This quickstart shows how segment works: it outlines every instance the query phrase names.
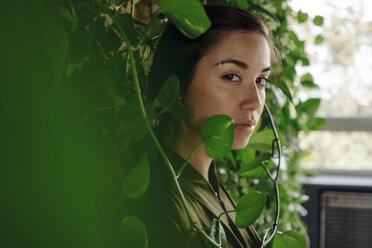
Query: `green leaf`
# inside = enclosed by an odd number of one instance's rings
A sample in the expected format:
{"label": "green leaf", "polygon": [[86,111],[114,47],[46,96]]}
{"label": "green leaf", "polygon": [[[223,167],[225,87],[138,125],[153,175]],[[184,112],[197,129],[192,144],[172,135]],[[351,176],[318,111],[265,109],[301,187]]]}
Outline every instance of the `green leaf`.
{"label": "green leaf", "polygon": [[267,173],[263,167],[259,166],[249,170],[241,171],[243,172],[238,172],[238,175],[245,178],[250,179],[260,179],[265,177],[266,175],[267,177]]}
{"label": "green leaf", "polygon": [[321,35],[317,35],[315,39],[314,44],[319,45],[323,43],[324,41],[324,37]]}
{"label": "green leaf", "polygon": [[319,88],[319,86],[313,82],[311,81],[305,81],[301,82],[302,86],[309,89]]}
{"label": "green leaf", "polygon": [[181,120],[185,120],[187,118],[188,114],[187,110],[183,103],[180,101],[175,101],[168,109],[167,111],[176,117]]}
{"label": "green leaf", "polygon": [[301,83],[305,81],[309,81],[312,82],[314,81],[313,76],[309,73],[304,74],[302,77],[301,75],[300,81]]}
{"label": "green leaf", "polygon": [[306,57],[301,57],[300,59],[302,63],[302,66],[309,66],[310,64],[309,59]]}
{"label": "green leaf", "polygon": [[[266,152],[271,152],[272,148],[272,143],[275,138],[275,137],[272,130],[270,129],[265,129],[265,130],[258,132],[254,133],[250,139],[249,144],[248,142],[248,147],[259,151]],[[282,145],[283,143],[284,145],[284,138],[280,135],[279,134],[279,139]]]}
{"label": "green leaf", "polygon": [[269,153],[265,153],[257,157],[245,164],[244,165],[238,172],[238,173],[242,173],[246,171],[248,171],[257,167],[261,166],[261,163],[264,161],[268,161],[270,160],[272,155]]}
{"label": "green leaf", "polygon": [[[218,222],[217,218],[214,218],[212,224],[211,229],[209,235],[212,239],[218,243],[219,242],[218,235],[218,223],[219,225],[219,234],[221,242],[222,248],[225,248],[227,245],[227,240],[225,231],[221,223],[219,222]],[[211,244],[210,248],[214,247]]]}
{"label": "green leaf", "polygon": [[312,118],[308,121],[308,125],[309,129],[314,130],[320,130],[324,129],[326,123],[326,119],[325,118],[315,117],[313,118]]}
{"label": "green leaf", "polygon": [[279,83],[275,84],[276,86],[282,90],[282,91],[292,103],[293,101],[292,95],[290,91],[290,90],[284,81],[279,81]]}
{"label": "green leaf", "polygon": [[306,248],[306,244],[304,239],[301,234],[298,233],[292,230],[291,230],[281,234],[282,233],[278,233],[274,236],[272,248]]}
{"label": "green leaf", "polygon": [[199,37],[202,34],[212,25],[200,1],[198,0],[161,0],[159,4],[161,8],[180,31],[187,36],[192,39]]}
{"label": "green leaf", "polygon": [[308,88],[316,88],[320,87],[316,84],[314,82],[313,76],[309,73],[307,73],[300,77],[300,83],[301,83],[303,87]]}
{"label": "green leaf", "polygon": [[235,169],[237,165],[236,166],[236,161],[234,155],[231,150],[230,150],[227,155],[227,157],[233,166]]}
{"label": "green leaf", "polygon": [[119,25],[119,30],[121,30],[124,37],[123,37],[127,43],[128,46],[132,47],[136,47],[138,43],[137,32],[135,29],[133,19],[131,15],[127,13],[116,16],[115,17],[115,18],[117,22],[116,24]]}
{"label": "green leaf", "polygon": [[314,115],[318,108],[320,104],[320,99],[318,98],[312,98],[302,103],[299,103],[296,107],[297,112],[300,113],[305,113],[309,116],[314,116]]}
{"label": "green leaf", "polygon": [[306,21],[307,21],[308,17],[308,14],[303,12],[300,10],[297,15],[297,17],[298,23],[302,23]]}
{"label": "green leaf", "polygon": [[267,129],[260,132],[257,132],[252,135],[248,144],[248,147],[259,151],[268,152],[272,150],[272,142],[274,138],[274,135],[271,130]]}
{"label": "green leaf", "polygon": [[147,248],[148,246],[148,241],[146,228],[144,224],[136,217],[132,215],[125,217],[122,222],[122,233],[121,237],[126,247],[137,248]]}
{"label": "green leaf", "polygon": [[236,159],[241,161],[243,164],[247,163],[254,158],[255,158],[256,154],[256,150],[252,149],[247,146],[243,149],[239,150],[235,150],[236,158]]}
{"label": "green leaf", "polygon": [[169,76],[164,84],[161,89],[158,95],[154,101],[154,102],[156,106],[162,108],[166,108],[170,106],[177,98],[179,95],[179,81],[177,76],[173,75]]}
{"label": "green leaf", "polygon": [[251,192],[246,194],[239,199],[237,203],[236,212],[235,224],[240,228],[246,228],[253,224],[258,218],[263,210],[265,205],[266,200],[265,196],[261,193],[257,192]]}
{"label": "green leaf", "polygon": [[216,159],[221,158],[227,155],[230,150],[233,143],[234,135],[234,126],[233,122],[231,118],[225,115],[215,115],[210,118],[206,121],[202,127],[200,135],[202,140],[205,144],[205,149],[208,155],[212,158]]}
{"label": "green leaf", "polygon": [[318,26],[322,26],[324,22],[324,18],[321,16],[317,16],[313,19],[313,23]]}
{"label": "green leaf", "polygon": [[147,155],[144,155],[140,160],[136,166],[128,173],[122,182],[121,189],[122,194],[127,197],[131,199],[137,199],[141,198],[146,191],[148,187],[150,179],[150,170],[149,163],[147,157]]}
{"label": "green leaf", "polygon": [[232,2],[231,2],[233,6],[243,9],[243,10],[247,10],[248,8],[248,4],[247,0],[232,0]]}

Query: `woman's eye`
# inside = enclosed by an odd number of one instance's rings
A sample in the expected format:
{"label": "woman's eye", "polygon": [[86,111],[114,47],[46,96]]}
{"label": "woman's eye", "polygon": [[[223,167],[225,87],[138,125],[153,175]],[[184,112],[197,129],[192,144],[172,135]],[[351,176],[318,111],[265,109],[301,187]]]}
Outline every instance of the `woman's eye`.
{"label": "woman's eye", "polygon": [[240,76],[236,74],[226,74],[222,77],[225,79],[229,81],[236,82],[240,81]]}
{"label": "woman's eye", "polygon": [[270,83],[270,80],[268,78],[260,77],[256,79],[256,83],[262,86],[266,86],[267,83]]}

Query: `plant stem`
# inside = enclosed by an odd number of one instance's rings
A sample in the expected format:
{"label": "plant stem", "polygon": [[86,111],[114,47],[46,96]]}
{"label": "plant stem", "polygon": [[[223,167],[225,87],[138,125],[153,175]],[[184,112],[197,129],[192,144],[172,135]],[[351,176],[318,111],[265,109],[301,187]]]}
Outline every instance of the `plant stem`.
{"label": "plant stem", "polygon": [[[270,237],[266,239],[267,235],[265,233],[265,236],[262,242],[261,248],[263,248],[267,246],[271,241],[275,235],[277,231],[278,227],[280,211],[280,199],[278,183],[278,178],[280,170],[281,154],[281,149],[279,137],[276,128],[272,115],[267,105],[265,103],[265,109],[269,117],[272,130],[273,130],[274,136],[275,137],[274,142],[276,142],[278,151],[278,164],[276,168],[276,173],[275,177],[273,181],[274,185],[274,189],[276,198],[276,209],[274,222],[272,230]],[[272,180],[273,178],[270,172],[264,167],[266,171]],[[273,150],[273,154],[274,156],[274,152]]]}
{"label": "plant stem", "polygon": [[233,212],[236,212],[236,209],[232,210],[229,210],[222,213],[218,216],[217,221],[217,233],[218,243],[222,245],[220,233],[220,220],[223,215]]}
{"label": "plant stem", "polygon": [[204,232],[206,231],[203,231],[195,222],[193,226],[201,235],[202,235],[204,239],[205,239],[211,244],[215,247],[219,248],[223,248],[222,247],[221,241],[220,243],[218,243],[215,241]]}
{"label": "plant stem", "polygon": [[236,212],[236,209],[232,210],[229,210],[222,213],[218,216],[218,220],[220,220],[220,218],[224,215],[232,212]]}
{"label": "plant stem", "polygon": [[179,170],[177,174],[177,178],[179,178],[183,170],[186,166],[188,163],[190,159],[195,153],[200,146],[203,142],[202,140],[201,140],[189,155],[184,163]]}
{"label": "plant stem", "polygon": [[182,204],[184,208],[188,218],[191,226],[197,230],[209,243],[216,247],[221,247],[221,245],[217,243],[206,234],[194,221],[192,217],[185,198],[183,194],[182,190],[177,179],[177,176],[164,150],[159,142],[150,125],[148,120],[141,94],[141,90],[139,84],[133,52],[132,50],[128,50],[129,55],[131,67],[132,69],[133,79],[135,86],[138,103],[140,108],[141,114],[145,122],[147,128],[149,132],[167,167],[170,172],[178,193],[181,199]]}
{"label": "plant stem", "polygon": [[157,119],[161,115],[167,111],[168,111],[171,106],[175,103],[175,100],[173,101],[166,107],[157,113],[156,115],[152,120],[152,121]]}
{"label": "plant stem", "polygon": [[264,163],[261,163],[261,165],[266,172],[272,182],[275,183],[275,179],[274,178],[271,174],[269,170],[265,167]]}

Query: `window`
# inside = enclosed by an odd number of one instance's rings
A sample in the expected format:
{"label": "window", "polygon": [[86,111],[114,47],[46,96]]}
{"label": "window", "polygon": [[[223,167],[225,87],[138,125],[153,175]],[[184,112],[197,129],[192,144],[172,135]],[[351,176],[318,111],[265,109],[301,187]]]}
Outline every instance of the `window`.
{"label": "window", "polygon": [[[310,66],[297,69],[299,75],[311,73],[315,83],[319,85],[318,89],[310,91],[304,91],[300,93],[301,101],[311,97],[319,97],[323,99],[317,114],[328,119],[325,130],[314,132],[309,135],[301,137],[301,147],[310,152],[302,160],[302,167],[310,169],[335,170],[372,170],[372,33],[372,1],[366,0],[353,1],[347,0],[332,1],[326,0],[316,0],[310,1],[292,0],[291,5],[294,10],[300,10],[309,15],[308,21],[300,24],[293,22],[293,28],[302,40],[308,41],[306,49],[309,55]],[[316,15],[324,16],[324,24],[320,27],[312,25],[311,21]],[[319,45],[314,45],[315,41]]]}

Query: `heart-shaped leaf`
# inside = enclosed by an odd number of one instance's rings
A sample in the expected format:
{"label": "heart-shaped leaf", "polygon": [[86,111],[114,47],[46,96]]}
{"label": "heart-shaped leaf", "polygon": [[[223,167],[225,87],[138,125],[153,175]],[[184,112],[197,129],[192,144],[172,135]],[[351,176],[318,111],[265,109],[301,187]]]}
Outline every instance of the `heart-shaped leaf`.
{"label": "heart-shaped leaf", "polygon": [[264,168],[260,166],[261,167],[252,168],[254,169],[247,170],[243,172],[238,172],[238,175],[245,178],[250,179],[260,179],[266,176],[267,174],[267,173]]}
{"label": "heart-shaped leaf", "polygon": [[318,88],[319,86],[314,83],[314,81],[313,76],[309,73],[307,73],[302,76],[301,75],[300,82],[305,88]]}
{"label": "heart-shaped leaf", "polygon": [[262,193],[256,192],[249,192],[240,198],[237,203],[236,212],[235,224],[240,228],[246,228],[253,224],[258,218],[263,210],[266,202],[266,198],[265,197]]}
{"label": "heart-shaped leaf", "polygon": [[266,152],[270,152],[272,149],[272,143],[274,139],[275,138],[272,130],[268,129],[261,131],[253,134],[248,144],[248,147],[256,150]]}
{"label": "heart-shaped leaf", "polygon": [[252,149],[248,146],[243,149],[239,150],[235,150],[234,152],[237,160],[242,162],[243,164],[247,163],[252,160],[252,159],[256,157],[256,150]]}
{"label": "heart-shaped leaf", "polygon": [[298,23],[302,23],[306,21],[308,18],[308,14],[301,11],[299,11],[297,15],[297,17]]}
{"label": "heart-shaped leaf", "polygon": [[[218,243],[219,242],[218,235],[218,223],[219,225],[219,234],[221,242],[222,248],[225,248],[227,245],[227,240],[225,231],[221,223],[219,222],[218,222],[217,218],[214,218],[212,224],[211,229],[209,234],[209,238],[210,237]],[[210,246],[210,248],[214,247],[212,246]]]}
{"label": "heart-shaped leaf", "polygon": [[322,26],[324,22],[324,18],[321,16],[317,16],[313,19],[313,23],[318,26]]}
{"label": "heart-shaped leaf", "polygon": [[145,225],[136,217],[132,215],[125,217],[122,222],[122,234],[121,236],[126,247],[137,248],[147,248],[148,244],[147,233]]}
{"label": "heart-shaped leaf", "polygon": [[252,160],[245,164],[243,166],[238,172],[239,173],[245,172],[260,166],[263,161],[267,161],[270,160],[272,155],[268,153],[261,154],[263,155],[258,156]]}
{"label": "heart-shaped leaf", "polygon": [[310,116],[314,116],[320,104],[320,99],[318,98],[311,98],[304,102],[297,105],[296,107],[296,111],[299,113],[305,113]]}
{"label": "heart-shaped leaf", "polygon": [[205,149],[207,154],[212,158],[217,159],[226,156],[230,149],[233,143],[234,135],[234,125],[232,120],[229,116],[223,115],[215,115],[210,118],[206,121],[202,127],[200,135],[202,140],[205,144]]}
{"label": "heart-shaped leaf", "polygon": [[314,44],[319,45],[323,43],[324,41],[325,40],[323,35],[317,35],[315,39]]}
{"label": "heart-shaped leaf", "polygon": [[121,189],[122,194],[127,197],[131,199],[138,199],[143,196],[143,195],[146,191],[148,187],[150,179],[150,169],[148,159],[146,153],[139,161],[137,165],[127,174],[122,182]]}
{"label": "heart-shaped leaf", "polygon": [[304,88],[312,89],[315,88],[319,88],[319,86],[313,82],[311,81],[305,81],[301,82],[301,83]]}
{"label": "heart-shaped leaf", "polygon": [[272,248],[306,248],[306,244],[304,239],[301,234],[298,233],[292,230],[291,230],[281,234],[282,233],[277,233],[274,238]]}
{"label": "heart-shaped leaf", "polygon": [[211,25],[211,23],[200,1],[198,0],[160,0],[159,4],[161,8],[180,31],[190,38],[192,39],[196,38],[206,31]]}
{"label": "heart-shaped leaf", "polygon": [[179,94],[179,81],[177,76],[173,75],[172,75],[167,78],[158,95],[154,101],[155,105],[158,107],[162,108],[166,108],[168,107],[175,101]]}
{"label": "heart-shaped leaf", "polygon": [[301,83],[305,81],[309,81],[314,82],[313,76],[309,73],[305,73],[307,74],[302,75],[300,79],[300,81]]}

